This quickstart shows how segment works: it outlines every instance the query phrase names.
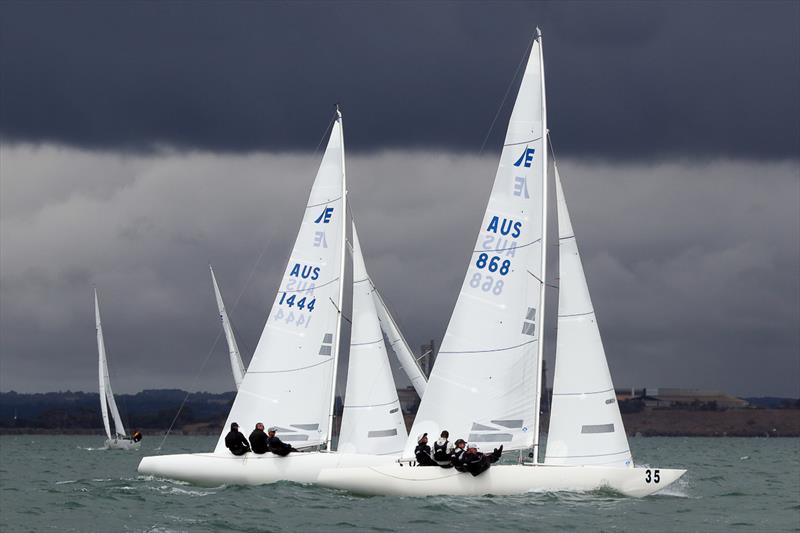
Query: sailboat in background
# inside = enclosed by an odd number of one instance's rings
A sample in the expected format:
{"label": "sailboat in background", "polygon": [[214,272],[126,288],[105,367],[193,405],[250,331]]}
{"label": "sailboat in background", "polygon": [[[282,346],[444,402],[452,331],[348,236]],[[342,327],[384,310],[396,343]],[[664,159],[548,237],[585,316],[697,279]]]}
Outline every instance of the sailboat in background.
{"label": "sailboat in background", "polygon": [[[107,439],[105,443],[106,448],[124,450],[135,449],[140,446],[141,435],[137,430],[132,436],[128,436],[123,425],[110,383],[108,365],[102,327],[97,290],[95,289],[94,296],[99,370],[99,393],[102,418]],[[114,423],[114,429],[113,434],[110,425],[109,410]]]}
{"label": "sailboat in background", "polygon": [[[539,430],[545,298],[548,196],[547,120],[541,33],[537,32],[507,130],[496,177],[469,267],[411,432],[435,435],[444,429],[490,450],[502,445],[505,451],[520,451],[520,465],[496,465],[477,477],[438,467],[413,468],[416,439],[409,438],[400,461],[376,467],[325,469],[319,474],[320,485],[368,494],[415,496],[438,495],[506,495],[537,491],[582,491],[608,487],[627,495],[640,497],[659,491],[681,477],[686,470],[634,467],[615,395],[556,167],[561,265],[557,356],[548,447],[543,464],[539,460]],[[528,452],[533,461],[522,463],[523,453]]]}
{"label": "sailboat in background", "polygon": [[235,338],[233,329],[226,309],[224,305],[221,293],[212,266],[209,265],[213,286],[219,314],[228,347],[231,367],[234,380],[237,390],[238,390],[244,377],[246,370]]}
{"label": "sailboat in background", "polygon": [[[144,457],[138,468],[140,473],[158,475],[205,485],[228,484],[261,484],[284,480],[302,482],[314,482],[322,468],[377,465],[386,461],[386,455],[340,452],[330,453],[334,416],[335,384],[339,359],[346,252],[347,209],[345,157],[341,114],[337,108],[328,143],[308,199],[300,229],[261,337],[240,386],[214,452]],[[310,451],[282,457],[271,454],[235,456],[225,447],[224,437],[233,421],[246,431],[258,422],[277,427],[278,437],[297,448]],[[344,447],[358,451],[366,447],[379,453],[397,446],[388,434],[367,434],[366,441],[360,437],[361,426],[382,431],[397,428],[397,413],[390,408],[369,410],[369,423],[354,422],[355,431],[341,441]],[[377,403],[372,399],[386,396],[382,390],[365,396],[370,405]],[[375,334],[373,329],[362,329],[359,325],[356,336]],[[358,297],[357,313],[361,316],[365,298]],[[388,403],[395,405],[396,391],[391,383],[394,398],[389,397]],[[387,387],[387,380],[380,380],[379,387]],[[377,421],[373,415],[384,418]]]}

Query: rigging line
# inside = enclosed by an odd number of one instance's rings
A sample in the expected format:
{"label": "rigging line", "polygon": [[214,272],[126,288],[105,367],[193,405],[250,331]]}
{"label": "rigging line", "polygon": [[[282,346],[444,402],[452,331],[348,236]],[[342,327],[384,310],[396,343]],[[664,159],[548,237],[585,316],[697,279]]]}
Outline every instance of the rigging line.
{"label": "rigging line", "polygon": [[329,297],[329,299],[332,304],[337,311],[342,317],[345,320],[350,324],[352,325],[352,320],[345,315],[344,314],[336,304],[333,300],[333,299]]}
{"label": "rigging line", "polygon": [[485,136],[478,154],[481,155],[484,149],[489,137],[509,95],[511,89],[515,82],[521,68],[532,47],[532,45],[535,40],[535,37],[530,41],[529,45],[525,50],[522,57],[508,86],[498,109]]}
{"label": "rigging line", "polygon": [[[203,371],[214,352],[216,346],[223,332],[222,331],[218,331],[214,341],[206,356],[204,361],[194,378],[191,388],[195,388]],[[161,451],[162,447],[174,426],[186,403],[191,392],[187,391],[182,401],[176,414],[171,423],[160,444],[156,449],[157,451]]]}

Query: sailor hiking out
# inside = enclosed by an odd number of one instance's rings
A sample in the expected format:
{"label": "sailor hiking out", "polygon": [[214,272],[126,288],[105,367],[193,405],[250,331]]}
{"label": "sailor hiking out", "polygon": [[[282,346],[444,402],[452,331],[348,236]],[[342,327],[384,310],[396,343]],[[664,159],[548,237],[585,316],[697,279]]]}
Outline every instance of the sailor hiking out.
{"label": "sailor hiking out", "polygon": [[438,463],[433,459],[431,449],[428,443],[428,434],[424,433],[417,438],[417,446],[415,449],[415,455],[418,466],[438,466]]}
{"label": "sailor hiking out", "polygon": [[433,459],[441,468],[450,468],[453,466],[452,461],[452,455],[455,449],[453,444],[449,440],[449,432],[445,430],[441,432],[440,437],[433,445]]}
{"label": "sailor hiking out", "polygon": [[235,455],[240,456],[250,451],[250,446],[245,436],[239,431],[239,425],[234,421],[231,425],[231,429],[225,438],[225,446]]}
{"label": "sailor hiking out", "polygon": [[466,441],[462,439],[457,439],[455,442],[455,447],[451,456],[451,463],[454,468],[462,473],[466,471],[463,465],[462,461],[463,455],[466,451]]}
{"label": "sailor hiking out", "polygon": [[298,451],[291,445],[283,442],[281,439],[276,436],[277,427],[270,427],[268,431],[268,446],[271,453],[281,456],[285,456],[292,452]]}
{"label": "sailor hiking out", "polygon": [[501,458],[503,446],[494,450],[492,454],[486,455],[480,452],[476,444],[471,443],[466,446],[466,451],[461,456],[460,462],[464,469],[473,476],[477,476],[489,469],[491,465]]}
{"label": "sailor hiking out", "polygon": [[256,454],[266,454],[269,450],[268,437],[264,430],[264,425],[262,422],[258,422],[249,437],[249,440],[252,451]]}

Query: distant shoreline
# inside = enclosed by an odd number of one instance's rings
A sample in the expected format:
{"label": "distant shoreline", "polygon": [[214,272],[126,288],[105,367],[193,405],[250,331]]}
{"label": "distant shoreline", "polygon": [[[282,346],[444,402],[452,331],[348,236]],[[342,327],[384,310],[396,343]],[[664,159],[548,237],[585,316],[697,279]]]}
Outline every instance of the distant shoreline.
{"label": "distant shoreline", "polygon": [[[628,436],[647,437],[746,437],[793,438],[800,437],[800,409],[735,409],[719,411],[701,411],[674,409],[647,409],[640,412],[623,414],[623,421]],[[103,436],[102,428],[62,428],[0,427],[0,435],[92,435]],[[177,435],[202,436],[217,436],[222,429],[222,425],[210,423],[194,423],[175,428],[171,433]],[[137,428],[146,436],[163,436],[167,430],[163,428]],[[545,415],[542,419],[542,427],[545,431],[549,423],[549,417]],[[409,428],[413,420],[413,415],[406,415],[406,423]]]}

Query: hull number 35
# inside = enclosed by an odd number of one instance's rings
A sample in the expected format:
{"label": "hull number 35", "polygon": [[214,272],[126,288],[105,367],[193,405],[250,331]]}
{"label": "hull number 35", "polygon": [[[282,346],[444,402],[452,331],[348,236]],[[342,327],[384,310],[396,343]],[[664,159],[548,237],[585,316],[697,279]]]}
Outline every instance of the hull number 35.
{"label": "hull number 35", "polygon": [[659,469],[650,470],[652,469],[645,469],[645,479],[646,483],[654,483],[658,484],[660,481],[660,473]]}

